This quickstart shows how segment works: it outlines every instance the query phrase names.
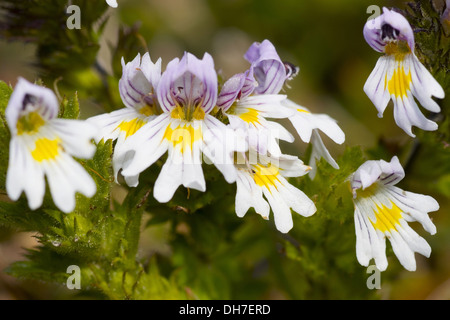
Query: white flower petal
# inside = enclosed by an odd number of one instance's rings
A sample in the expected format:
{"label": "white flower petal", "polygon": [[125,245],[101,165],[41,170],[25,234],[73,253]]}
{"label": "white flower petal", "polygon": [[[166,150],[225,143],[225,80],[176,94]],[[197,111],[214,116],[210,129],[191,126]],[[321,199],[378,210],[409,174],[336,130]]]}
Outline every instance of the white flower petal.
{"label": "white flower petal", "polygon": [[68,213],[75,209],[75,193],[79,192],[87,197],[92,197],[96,191],[96,185],[92,178],[81,165],[72,158],[65,154],[61,154],[58,159],[46,162],[43,163],[53,200],[56,206],[63,212]]}
{"label": "white flower petal", "polygon": [[312,169],[310,172],[311,179],[314,179],[317,169],[316,160],[323,158],[335,169],[339,169],[339,165],[337,163],[332,157],[328,150],[325,146],[317,130],[314,130],[312,134],[312,140],[311,138],[312,146],[312,150],[309,164]]}
{"label": "white flower petal", "polygon": [[97,126],[100,130],[94,140],[98,143],[101,140],[116,140],[119,136],[122,130],[118,130],[121,123],[133,120],[141,115],[133,108],[123,108],[109,113],[103,114],[89,118],[87,121]]}
{"label": "white flower petal", "polygon": [[237,102],[235,107],[237,110],[242,109],[246,110],[251,109],[255,110],[265,118],[269,118],[280,119],[287,118],[295,112],[289,108],[285,107],[282,102],[286,99],[286,95],[272,94],[260,94],[258,95],[254,95],[248,96],[242,99]]}
{"label": "white flower petal", "polygon": [[120,149],[115,151],[117,155],[118,163],[120,163],[120,159],[125,156],[125,154],[131,151],[135,152],[133,159],[125,168],[123,168],[122,174],[124,177],[129,176],[135,176],[139,174],[149,167],[155,162],[168,150],[169,142],[164,137],[166,131],[170,124],[170,115],[166,114],[162,114],[139,129],[139,131],[125,141]]}
{"label": "white flower petal", "polygon": [[398,232],[393,231],[389,239],[391,243],[393,250],[399,261],[406,270],[412,271],[416,271],[416,263],[414,253],[411,249],[406,241],[402,238]]}
{"label": "white flower petal", "polygon": [[177,189],[182,183],[183,171],[183,167],[182,163],[175,163],[168,159],[163,166],[159,175],[155,183],[154,190],[154,195],[155,199],[161,203],[165,203],[171,200],[174,194]]}
{"label": "white flower petal", "polygon": [[366,82],[363,89],[369,98],[373,103],[378,111],[378,116],[381,118],[385,110],[390,99],[390,95],[386,88],[386,82],[385,80],[390,69],[391,69],[392,61],[389,57],[383,56],[378,59],[378,60],[376,65]]}
{"label": "white flower petal", "polygon": [[412,91],[413,95],[417,98],[422,106],[427,109],[433,112],[440,112],[440,108],[438,104],[432,99],[432,96],[436,97],[441,99],[445,97],[445,93],[442,87],[434,78],[430,73],[423,65],[413,53],[410,58],[410,68],[412,75]]}
{"label": "white flower petal", "polygon": [[277,192],[272,193],[267,189],[263,187],[263,192],[271,207],[274,215],[274,219],[277,230],[283,233],[287,233],[292,229],[293,225],[293,221],[290,207],[286,203],[280,194]]}
{"label": "white flower petal", "polygon": [[355,220],[359,221],[355,225],[357,256],[358,261],[362,266],[367,266],[371,258],[373,258],[377,267],[381,272],[387,269],[388,264],[385,252],[386,251],[385,236],[374,228],[368,217],[374,213],[370,210],[372,209],[367,210],[367,207],[361,207],[359,202],[355,204]]}
{"label": "white flower petal", "polygon": [[286,203],[292,210],[305,217],[312,216],[317,210],[315,205],[313,201],[305,194],[302,191],[288,183],[283,177],[280,177],[280,181],[281,181],[283,185],[285,190],[281,191],[280,189],[280,193]]}
{"label": "white flower petal", "polygon": [[45,192],[45,181],[43,168],[33,160],[29,152],[25,143],[21,137],[12,137],[10,144],[10,156],[6,182],[7,195],[14,201],[18,200],[23,190],[27,197],[30,209],[35,210],[41,206]]}
{"label": "white flower petal", "polygon": [[325,114],[316,114],[312,113],[306,108],[297,104],[287,98],[283,103],[283,105],[287,106],[296,112],[292,115],[289,119],[293,125],[303,142],[309,143],[314,129],[320,130],[324,133],[336,143],[341,145],[345,140],[345,134],[337,124],[336,120]]}
{"label": "white flower petal", "polygon": [[85,159],[92,158],[96,151],[96,146],[90,141],[97,136],[99,131],[98,127],[86,121],[61,119],[54,119],[49,125],[50,128],[55,131],[55,134],[62,140],[61,143],[64,149],[67,153],[76,157]]}
{"label": "white flower petal", "polygon": [[422,225],[426,231],[433,235],[436,233],[436,227],[431,220],[427,213],[436,211],[439,209],[439,205],[436,200],[429,196],[404,191],[396,187],[392,186],[388,190],[389,195],[393,198],[396,205],[404,211],[405,215],[404,214],[405,219],[409,222],[417,221],[422,224]]}
{"label": "white flower petal", "polygon": [[268,219],[270,211],[270,207],[268,203],[263,199],[262,189],[256,186],[256,185],[250,174],[244,171],[240,170],[238,172],[238,176],[236,181],[237,187],[235,205],[236,214],[240,217],[243,217],[249,209],[249,208],[253,207],[258,214],[260,214],[263,218]]}

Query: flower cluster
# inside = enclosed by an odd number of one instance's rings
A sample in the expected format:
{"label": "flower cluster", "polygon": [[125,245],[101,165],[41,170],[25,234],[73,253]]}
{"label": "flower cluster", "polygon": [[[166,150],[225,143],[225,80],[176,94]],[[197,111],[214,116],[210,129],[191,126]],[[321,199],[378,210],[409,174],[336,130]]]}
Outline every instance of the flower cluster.
{"label": "flower cluster", "polygon": [[300,190],[291,185],[285,178],[305,175],[312,167],[307,166],[297,157],[283,154],[278,144],[278,140],[293,142],[295,137],[280,124],[270,119],[289,119],[304,142],[314,142],[313,162],[321,155],[337,168],[337,164],[331,157],[320,138],[319,129],[340,144],[344,142],[346,136],[331,117],[321,114],[316,115],[287,99],[286,95],[280,94],[286,82],[295,72],[295,68],[281,60],[271,42],[265,40],[250,47],[244,56],[251,66],[245,72],[234,75],[223,84],[220,91],[212,56],[206,53],[201,60],[189,53],[185,53],[181,59],[176,58],[168,63],[165,72],[161,71],[161,58],[153,64],[148,53],[129,62],[122,61],[123,73],[119,83],[120,94],[125,105],[123,109],[93,117],[87,120],[101,128],[101,133],[96,139],[117,139],[113,159],[115,177],[121,174],[129,186],[136,186],[139,182],[139,175],[167,152],[168,156],[155,183],[153,195],[160,202],[169,202],[180,185],[205,192],[206,185],[201,162],[212,163],[221,172],[228,183],[237,183],[236,214],[243,217],[250,207],[267,219],[272,208],[277,229],[287,233],[293,226],[291,209],[304,216],[311,216],[316,210],[314,203]]}
{"label": "flower cluster", "polygon": [[[200,59],[187,52],[169,62],[163,72],[161,58],[153,63],[148,52],[127,63],[122,59],[123,72],[119,84],[120,96],[125,107],[107,114],[96,115],[86,121],[58,119],[58,102],[53,92],[20,78],[11,97],[5,113],[11,134],[9,163],[6,186],[9,197],[16,201],[24,191],[31,209],[41,207],[44,198],[46,177],[54,203],[63,212],[74,211],[76,191],[92,198],[96,191],[95,182],[74,157],[88,159],[95,154],[95,145],[90,141],[115,140],[112,163],[116,183],[122,176],[129,187],[137,187],[141,174],[167,153],[167,158],[154,184],[153,197],[161,203],[170,202],[179,186],[205,192],[206,184],[202,164],[213,164],[228,183],[236,183],[235,212],[242,218],[251,207],[266,220],[272,211],[276,229],[285,234],[293,227],[292,211],[306,217],[316,213],[316,205],[307,195],[289,182],[288,178],[309,175],[314,180],[317,159],[324,158],[335,170],[340,168],[323,143],[321,132],[338,144],[345,142],[345,135],[334,119],[325,114],[316,114],[290,100],[284,92],[286,82],[298,74],[298,68],[281,60],[272,42],[265,40],[260,43],[253,43],[244,55],[249,64],[248,69],[219,84],[213,58],[207,53]],[[419,221],[430,234],[437,232],[427,213],[440,209],[438,203],[431,197],[404,191],[394,186],[405,176],[397,156],[390,161],[367,161],[349,178],[353,196],[357,260],[366,267],[373,257],[379,270],[387,269],[385,238],[389,239],[401,264],[408,270],[416,269],[415,251],[429,257],[431,249],[427,242],[408,226],[408,222]],[[399,13],[385,9],[383,14],[364,25],[364,38],[375,51],[384,53],[364,86],[364,90],[382,115],[389,101],[393,99],[395,122],[413,138],[412,125],[427,130],[436,130],[438,124],[424,117],[415,101],[415,97],[428,111],[439,112],[439,106],[431,97],[444,98],[444,91],[414,54],[414,38],[411,26]],[[309,166],[296,156],[283,154],[278,141],[294,142],[295,137],[280,123],[278,119],[288,119],[303,142],[313,144]],[[117,6],[116,0],[107,3]]]}

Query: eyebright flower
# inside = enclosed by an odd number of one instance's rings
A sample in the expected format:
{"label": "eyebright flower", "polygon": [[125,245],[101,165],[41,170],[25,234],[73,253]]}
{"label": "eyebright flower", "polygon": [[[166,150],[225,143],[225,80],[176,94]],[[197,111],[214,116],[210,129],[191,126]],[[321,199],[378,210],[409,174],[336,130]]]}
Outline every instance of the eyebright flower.
{"label": "eyebright flower", "polygon": [[57,119],[59,104],[53,92],[46,88],[31,83],[20,77],[7,107],[5,114],[11,134],[9,166],[7,173],[6,189],[9,197],[14,201],[18,200],[23,190],[28,198],[28,205],[33,210],[39,208],[42,204],[45,191],[45,176],[46,176],[54,203],[62,211],[67,213],[73,211],[75,207],[75,193],[79,192],[88,197],[92,197],[96,191],[96,185],[92,178],[78,162],[74,160],[72,156],[85,159],[92,158],[96,149],[90,140],[97,135],[97,127],[84,121],[61,119]]}
{"label": "eyebright flower", "polygon": [[236,138],[235,133],[216,118],[209,114],[216,105],[218,88],[217,77],[212,57],[206,53],[201,61],[190,53],[185,53],[181,60],[177,58],[171,61],[162,75],[157,88],[157,97],[163,113],[150,122],[146,124],[134,135],[126,140],[119,156],[132,150],[135,154],[132,159],[122,172],[124,177],[137,175],[150,166],[168,150],[168,158],[161,171],[155,183],[154,196],[159,202],[166,202],[171,199],[177,188],[181,185],[205,192],[206,187],[202,169],[202,154],[221,171],[227,182],[232,183],[236,178],[232,156],[234,151],[245,151],[245,146],[234,146]]}
{"label": "eyebright flower", "polygon": [[[294,156],[282,155],[276,158],[270,158],[264,155],[258,154],[255,150],[251,150],[247,153],[239,153],[236,166],[237,174],[237,188],[235,204],[236,213],[239,217],[243,217],[251,206],[265,219],[269,219],[270,208],[272,208],[276,228],[283,233],[287,233],[293,226],[293,222],[291,213],[291,209],[296,212],[306,217],[313,215],[316,211],[315,203],[300,190],[293,186],[287,181],[286,177],[298,177],[307,173],[311,168],[304,165],[302,161]],[[267,200],[263,199],[263,195]]]}
{"label": "eyebright flower", "polygon": [[264,154],[268,152],[274,155],[281,155],[277,140],[279,139],[290,142],[294,142],[294,137],[281,125],[265,118],[283,119],[291,115],[292,111],[280,104],[287,96],[279,94],[288,76],[285,66],[279,57],[273,45],[267,39],[260,43],[254,43],[245,54],[245,58],[251,63],[251,67],[244,73],[235,75],[225,82],[219,95],[217,105],[229,119],[231,127],[246,132],[249,145],[254,148],[260,153]]}
{"label": "eyebright flower", "polygon": [[300,137],[305,143],[312,142],[312,151],[309,165],[312,169],[310,173],[311,178],[314,178],[316,170],[316,161],[323,157],[330,165],[336,169],[340,168],[325,146],[319,134],[319,130],[323,132],[337,144],[342,144],[345,140],[345,134],[338,125],[336,120],[325,114],[316,114],[312,113],[306,108],[297,104],[287,98],[281,103],[285,106],[293,110],[293,114],[289,118],[289,119]]}
{"label": "eyebright flower", "polygon": [[364,90],[379,112],[377,116],[381,117],[390,99],[394,102],[394,116],[396,124],[410,136],[415,137],[411,128],[415,126],[424,130],[432,131],[437,129],[437,124],[423,116],[414,98],[426,109],[435,113],[440,112],[440,107],[431,97],[444,98],[445,93],[439,84],[418,59],[414,53],[415,44],[413,30],[405,17],[394,11],[383,8],[383,14],[378,17],[367,22],[364,28],[364,36],[368,44],[375,50],[384,54],[379,60],[364,86]]}
{"label": "eyebright flower", "polygon": [[368,266],[370,260],[374,257],[377,268],[384,272],[388,264],[385,251],[386,247],[385,241],[386,237],[390,240],[394,252],[400,262],[407,270],[412,271],[416,270],[416,263],[414,253],[417,252],[427,257],[430,257],[431,249],[427,242],[421,237],[409,226],[408,222],[418,221],[422,224],[425,230],[432,234],[436,234],[436,228],[427,214],[440,208],[436,200],[429,196],[404,191],[395,186],[405,175],[397,157],[393,156],[390,163],[383,161],[368,161],[361,165],[351,178],[351,185],[355,210],[354,214],[356,237],[356,252],[359,263],[364,266]]}
{"label": "eyebright flower", "polygon": [[[97,125],[101,130],[99,134],[96,138],[97,142],[102,139],[106,140],[110,139],[117,140],[113,157],[113,165],[116,182],[119,171],[124,168],[130,161],[135,152],[124,153],[120,151],[125,141],[136,133],[143,125],[156,118],[156,116],[162,113],[156,95],[156,89],[161,77],[161,59],[158,59],[156,63],[152,62],[149,54],[147,53],[141,57],[139,53],[134,60],[125,64],[123,57],[122,60],[123,73],[119,83],[119,90],[122,100],[126,107],[112,112],[108,114],[104,114],[90,118],[88,121]],[[137,186],[139,175],[135,176],[127,176],[125,179],[129,186]]]}

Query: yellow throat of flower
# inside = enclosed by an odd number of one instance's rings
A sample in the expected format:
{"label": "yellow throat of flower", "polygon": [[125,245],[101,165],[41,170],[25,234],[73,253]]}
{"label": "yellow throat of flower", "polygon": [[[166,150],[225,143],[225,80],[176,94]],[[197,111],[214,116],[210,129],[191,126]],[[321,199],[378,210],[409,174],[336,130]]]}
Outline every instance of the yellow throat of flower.
{"label": "yellow throat of flower", "polygon": [[42,127],[45,123],[45,121],[37,111],[33,111],[26,114],[22,116],[18,119],[16,127],[17,129],[17,133],[18,135],[27,134],[33,134],[38,132],[41,126]]}
{"label": "yellow throat of flower", "polygon": [[392,42],[387,44],[384,49],[384,51],[387,55],[394,56],[397,61],[402,61],[406,55],[411,53],[411,49],[406,41],[396,41],[396,42]]}
{"label": "yellow throat of flower", "polygon": [[276,182],[280,181],[278,177],[279,173],[279,168],[275,166],[270,164],[267,166],[259,165],[259,164],[253,166],[253,178],[256,184],[261,187],[265,187],[270,191],[271,187],[275,187],[276,189]]}
{"label": "yellow throat of flower", "polygon": [[197,120],[202,120],[205,118],[205,114],[204,110],[200,106],[194,107],[189,107],[191,106],[186,107],[176,106],[171,112],[171,116],[172,118],[177,119],[188,121]]}

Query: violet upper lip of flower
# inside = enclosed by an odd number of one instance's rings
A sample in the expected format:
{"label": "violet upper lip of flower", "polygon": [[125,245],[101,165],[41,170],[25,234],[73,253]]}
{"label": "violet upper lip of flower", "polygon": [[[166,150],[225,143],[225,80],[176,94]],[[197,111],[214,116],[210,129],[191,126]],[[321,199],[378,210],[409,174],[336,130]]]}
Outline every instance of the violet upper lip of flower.
{"label": "violet upper lip of flower", "polygon": [[435,122],[428,119],[423,115],[414,98],[426,109],[435,113],[440,112],[440,107],[431,97],[444,98],[445,94],[441,86],[419,60],[414,53],[415,44],[413,31],[407,19],[397,12],[383,8],[383,14],[376,18],[368,21],[365,25],[363,33],[366,41],[374,50],[385,54],[378,59],[377,64],[364,85],[364,90],[379,112],[377,116],[381,117],[388,103],[392,99],[394,106],[394,117],[396,124],[410,136],[415,137],[412,131],[412,126],[429,131],[437,130],[438,126]]}
{"label": "violet upper lip of flower", "polygon": [[31,83],[20,77],[4,112],[11,132],[10,154],[6,185],[8,196],[14,201],[18,200],[23,190],[27,197],[29,207],[33,210],[39,208],[42,204],[45,193],[45,175],[55,205],[63,212],[67,213],[75,210],[75,192],[80,192],[88,197],[92,197],[96,192],[96,185],[93,179],[78,162],[74,160],[72,156],[87,159],[92,158],[97,148],[90,142],[97,134],[98,128],[91,124],[80,120],[57,119],[59,105],[55,95],[51,90]]}
{"label": "violet upper lip of flower", "polygon": [[368,266],[369,262],[373,258],[377,267],[380,271],[386,270],[388,263],[386,255],[386,237],[390,240],[394,253],[406,270],[413,271],[417,268],[414,253],[417,252],[427,257],[431,255],[431,248],[425,240],[421,237],[409,226],[408,222],[418,221],[431,234],[436,234],[436,228],[427,213],[439,210],[439,205],[436,200],[429,196],[405,191],[395,186],[406,175],[397,157],[395,155],[390,162],[382,161],[367,161],[359,167],[350,179],[355,210],[354,215],[356,239],[356,251],[357,259],[361,265]]}

